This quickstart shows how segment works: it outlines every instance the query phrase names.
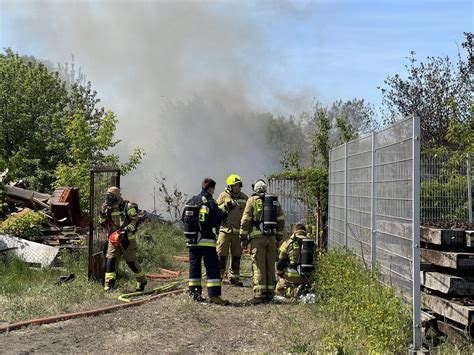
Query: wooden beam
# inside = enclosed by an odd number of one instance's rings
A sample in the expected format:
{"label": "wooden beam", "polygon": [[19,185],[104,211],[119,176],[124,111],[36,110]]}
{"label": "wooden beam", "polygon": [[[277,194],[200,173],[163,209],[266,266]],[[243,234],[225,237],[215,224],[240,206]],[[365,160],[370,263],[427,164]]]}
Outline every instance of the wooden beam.
{"label": "wooden beam", "polygon": [[443,267],[460,270],[474,270],[474,253],[460,252],[449,252],[427,249],[421,248],[421,263],[427,263],[432,264]]}
{"label": "wooden beam", "polygon": [[474,277],[459,277],[437,272],[427,272],[425,271],[421,273],[421,284],[429,289],[438,291],[442,293],[451,295],[456,296],[465,297],[474,296]]}
{"label": "wooden beam", "polygon": [[474,306],[469,306],[463,305],[459,303],[447,300],[427,293],[422,294],[423,301],[433,312],[449,319],[463,325],[463,326],[468,327],[473,324]]}
{"label": "wooden beam", "polygon": [[459,346],[470,345],[473,339],[467,330],[463,330],[458,328],[453,325],[447,323],[440,320],[438,320],[437,323],[438,330],[442,333],[447,336],[448,341]]}
{"label": "wooden beam", "polygon": [[466,234],[466,243],[467,247],[474,247],[474,230],[469,230],[465,232]]}
{"label": "wooden beam", "polygon": [[437,245],[448,246],[458,246],[463,247],[466,245],[465,238],[465,231],[462,229],[441,229],[429,227],[421,226],[420,229],[420,240],[424,242]]}

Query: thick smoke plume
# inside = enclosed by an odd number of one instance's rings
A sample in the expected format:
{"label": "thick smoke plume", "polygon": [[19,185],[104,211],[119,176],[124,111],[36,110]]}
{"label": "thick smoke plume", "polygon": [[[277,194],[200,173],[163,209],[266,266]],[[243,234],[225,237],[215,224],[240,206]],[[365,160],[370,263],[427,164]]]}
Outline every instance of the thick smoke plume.
{"label": "thick smoke plume", "polygon": [[8,2],[2,1],[2,9],[10,14],[9,25],[13,27],[12,50],[17,42],[32,50],[37,57],[55,62],[66,62],[73,53],[77,63],[98,92],[104,106],[114,111],[120,121],[117,134],[122,143],[119,153],[124,157],[136,146],[143,147],[148,155],[138,169],[123,179],[122,187],[127,198],[138,200],[144,208],[151,208],[154,176],[163,173],[170,182],[178,184],[184,192],[191,194],[198,192],[201,179],[208,176],[217,179],[218,191],[224,187],[225,177],[231,173],[238,173],[244,178],[245,191],[249,192],[251,181],[278,168],[279,157],[266,144],[265,122],[261,118],[261,113],[270,111],[288,113],[307,108],[309,104],[298,94],[289,94],[277,89],[279,84],[273,77],[270,67],[277,65],[281,69],[286,65],[283,53],[274,53],[265,43],[254,18],[247,15],[249,8],[239,2],[155,1],[79,1],[22,1]]}

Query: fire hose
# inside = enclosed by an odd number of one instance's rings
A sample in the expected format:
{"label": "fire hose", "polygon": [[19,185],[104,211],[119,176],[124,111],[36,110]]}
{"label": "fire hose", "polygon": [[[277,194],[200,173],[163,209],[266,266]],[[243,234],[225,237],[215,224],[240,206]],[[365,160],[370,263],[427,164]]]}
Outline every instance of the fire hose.
{"label": "fire hose", "polygon": [[[119,296],[118,299],[125,303],[90,310],[64,314],[28,320],[0,326],[0,333],[16,330],[31,325],[41,325],[55,323],[71,319],[95,316],[111,312],[120,309],[141,305],[148,302],[168,296],[178,294],[184,292],[186,289],[176,289],[183,281],[183,280],[163,285],[154,289],[140,292],[136,292]],[[180,272],[166,269],[159,269],[164,274],[155,274],[145,275],[149,278],[154,279],[171,279],[180,277]],[[149,297],[143,298],[138,300],[132,301],[127,298],[132,297],[136,297],[143,295],[152,295]]]}

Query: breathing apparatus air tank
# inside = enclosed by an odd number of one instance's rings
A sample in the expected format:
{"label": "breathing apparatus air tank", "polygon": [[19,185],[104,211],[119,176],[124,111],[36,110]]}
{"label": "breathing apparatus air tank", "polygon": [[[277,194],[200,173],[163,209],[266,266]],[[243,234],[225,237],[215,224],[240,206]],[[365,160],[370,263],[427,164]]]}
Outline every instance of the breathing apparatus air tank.
{"label": "breathing apparatus air tank", "polygon": [[184,235],[188,240],[190,244],[194,244],[197,240],[200,229],[199,222],[199,214],[200,206],[193,204],[187,204],[184,206],[183,213]]}
{"label": "breathing apparatus air tank", "polygon": [[301,275],[308,275],[313,271],[314,267],[314,259],[315,241],[311,238],[304,238],[301,242],[300,264],[298,266],[298,270]]}
{"label": "breathing apparatus air tank", "polygon": [[279,204],[278,201],[278,197],[274,195],[269,194],[265,194],[263,204],[263,229],[264,233],[268,234],[272,234],[276,230],[277,226],[277,213]]}

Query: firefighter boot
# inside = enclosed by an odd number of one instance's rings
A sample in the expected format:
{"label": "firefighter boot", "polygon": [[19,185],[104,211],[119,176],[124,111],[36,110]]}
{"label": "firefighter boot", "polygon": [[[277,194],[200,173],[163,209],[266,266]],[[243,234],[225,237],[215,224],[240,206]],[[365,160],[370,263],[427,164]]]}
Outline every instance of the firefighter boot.
{"label": "firefighter boot", "polygon": [[108,292],[112,291],[115,287],[115,279],[110,279],[106,281],[104,285],[104,291]]}
{"label": "firefighter boot", "polygon": [[214,296],[216,297],[212,297],[209,299],[209,303],[212,304],[220,305],[224,306],[229,305],[229,301],[223,299],[219,296]]}
{"label": "firefighter boot", "polygon": [[147,281],[145,278],[145,280],[141,282],[137,281],[136,284],[135,292],[140,292],[144,291],[146,284],[147,286]]}
{"label": "firefighter boot", "polygon": [[243,283],[237,279],[235,278],[230,278],[230,284],[233,286],[240,287],[244,287]]}
{"label": "firefighter boot", "polygon": [[261,304],[263,303],[263,299],[259,297],[253,297],[253,298],[248,300],[246,303],[250,305],[254,305]]}

